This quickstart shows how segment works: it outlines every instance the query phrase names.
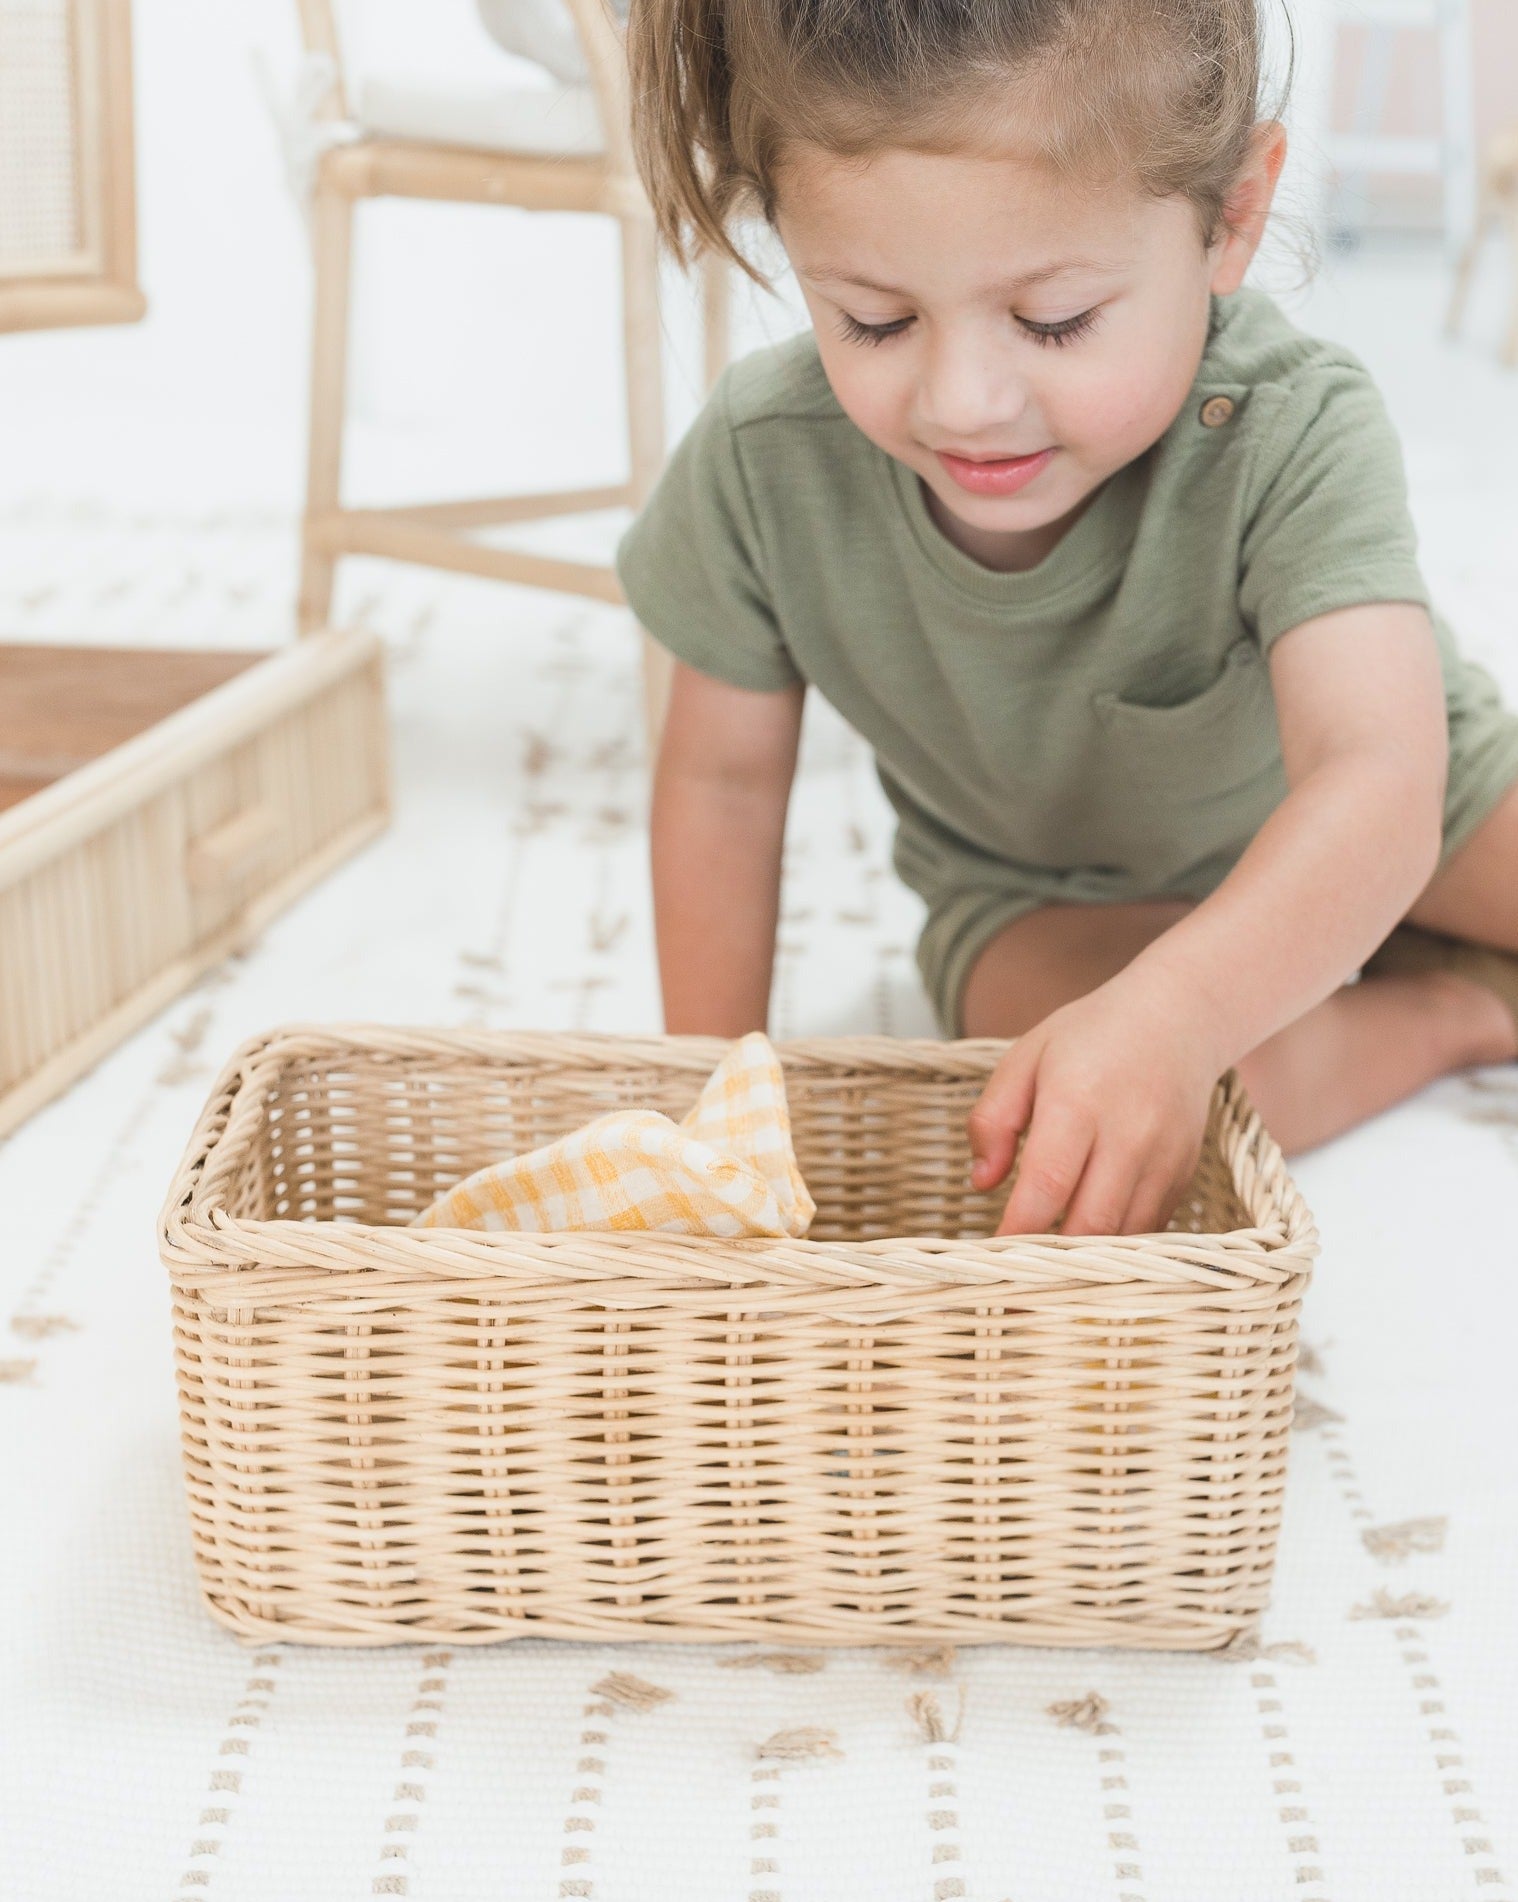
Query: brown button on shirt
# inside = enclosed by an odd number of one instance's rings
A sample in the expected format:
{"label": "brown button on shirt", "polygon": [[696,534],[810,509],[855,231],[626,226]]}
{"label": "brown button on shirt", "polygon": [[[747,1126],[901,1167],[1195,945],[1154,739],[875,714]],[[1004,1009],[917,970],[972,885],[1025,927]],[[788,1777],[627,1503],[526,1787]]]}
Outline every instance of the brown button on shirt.
{"label": "brown button on shirt", "polygon": [[1214,395],[1204,402],[1200,411],[1200,419],[1204,425],[1210,428],[1218,427],[1230,420],[1235,412],[1235,405],[1232,399],[1225,395]]}

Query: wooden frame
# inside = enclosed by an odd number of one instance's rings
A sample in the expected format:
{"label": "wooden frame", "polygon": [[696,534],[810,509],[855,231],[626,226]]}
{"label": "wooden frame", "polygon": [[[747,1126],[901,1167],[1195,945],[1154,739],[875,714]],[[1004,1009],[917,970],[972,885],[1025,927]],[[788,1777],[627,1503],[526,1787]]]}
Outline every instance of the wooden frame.
{"label": "wooden frame", "polygon": [[[653,219],[631,152],[625,58],[619,32],[602,0],[566,0],[586,56],[604,135],[604,152],[593,156],[547,157],[369,136],[328,148],[318,164],[312,212],[315,273],[310,428],[298,624],[303,635],[327,625],[337,564],[343,555],[360,553],[569,592],[613,603],[624,601],[613,567],[482,545],[466,530],[619,506],[640,507],[660,474],[665,453],[657,246]],[[630,471],[625,482],[605,487],[379,508],[349,508],[341,500],[353,217],[358,201],[386,196],[507,205],[528,209],[594,213],[614,217],[619,224]],[[347,118],[349,109],[332,0],[297,0],[306,49],[332,61],[336,79],[319,112],[326,119]],[[703,275],[704,372],[710,388],[729,353],[727,266],[709,257]],[[646,708],[651,739],[660,722],[670,669],[665,652],[644,638]]]}
{"label": "wooden frame", "polygon": [[6,646],[0,670],[0,790],[11,796],[0,814],[0,1138],[6,1135],[223,958],[253,938],[274,915],[389,824],[391,802],[384,644],[373,632],[329,633],[267,653]]}
{"label": "wooden frame", "polygon": [[[0,251],[0,331],[136,321],[146,309],[137,278],[130,18],[130,0],[55,0],[58,24],[68,39],[65,77],[69,98],[66,120],[53,128],[59,145],[67,141],[73,226],[65,242],[45,245],[30,253]],[[0,0],[0,68],[4,65],[7,5]],[[39,164],[62,164],[61,152],[39,154]]]}

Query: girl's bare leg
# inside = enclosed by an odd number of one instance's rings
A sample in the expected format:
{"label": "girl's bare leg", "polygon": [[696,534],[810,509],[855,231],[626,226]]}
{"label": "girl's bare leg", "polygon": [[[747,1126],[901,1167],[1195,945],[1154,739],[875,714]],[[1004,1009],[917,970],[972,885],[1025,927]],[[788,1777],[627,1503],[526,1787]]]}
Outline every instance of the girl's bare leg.
{"label": "girl's bare leg", "polygon": [[[1518,1056],[1518,1035],[1506,1007],[1493,993],[1459,976],[1435,974],[1373,977],[1341,989],[1248,1055],[1237,1069],[1270,1132],[1289,1155],[1301,1152],[1363,1121],[1451,1071]],[[965,1032],[971,1036],[1015,1036],[1111,977],[1190,908],[1187,900],[1096,906],[1049,906],[1017,919],[992,940],[973,967],[963,1001]],[[1438,879],[1419,903],[1438,899]],[[1415,908],[1431,927],[1435,918]],[[1460,866],[1464,851],[1445,871]]]}
{"label": "girl's bare leg", "polygon": [[1409,912],[1409,920],[1428,929],[1505,950],[1518,951],[1518,788],[1515,784],[1431,882]]}
{"label": "girl's bare leg", "polygon": [[1354,1127],[1453,1071],[1518,1056],[1518,1033],[1504,1004],[1490,991],[1450,972],[1373,976],[1338,991],[1249,1054],[1236,1068],[1270,1132],[1288,1155],[1297,1154]]}

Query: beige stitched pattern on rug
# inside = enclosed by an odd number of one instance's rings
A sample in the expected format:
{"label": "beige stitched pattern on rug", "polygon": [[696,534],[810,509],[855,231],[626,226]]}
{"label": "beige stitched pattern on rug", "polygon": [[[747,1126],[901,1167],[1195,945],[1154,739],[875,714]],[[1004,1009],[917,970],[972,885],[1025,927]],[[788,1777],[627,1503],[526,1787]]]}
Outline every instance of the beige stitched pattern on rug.
{"label": "beige stitched pattern on rug", "polygon": [[[236,1037],[282,1014],[641,1030],[655,1018],[644,833],[605,816],[640,811],[639,678],[612,626],[527,589],[504,641],[500,592],[393,567],[375,616],[395,643],[400,825],[0,1146],[0,1364],[8,1550],[0,1569],[0,1784],[7,1898],[301,1902],[393,1895],[415,1902],[747,1902],[767,1892],[785,1902],[1067,1902],[1518,1902],[1518,1636],[1511,1613],[1518,1464],[1508,1398],[1518,1301],[1507,1212],[1518,1189],[1518,1065],[1469,1073],[1291,1167],[1326,1230],[1324,1260],[1307,1293],[1298,1398],[1273,1599],[1255,1643],[1208,1655],[938,1643],[867,1648],[591,1643],[248,1646],[204,1613],[192,1561],[153,1220],[193,1119]],[[291,546],[282,521],[108,515],[86,533],[62,501],[0,517],[0,585],[15,638],[156,628],[258,646],[287,616]],[[891,819],[868,756],[819,704],[796,794],[775,1038],[930,1027],[911,965],[912,904],[886,873]],[[1495,628],[1518,587],[1518,544],[1482,530],[1510,500],[1484,468],[1455,497]],[[325,1378],[359,1377],[394,1281],[346,1274],[355,1312]],[[258,1430],[273,1370],[251,1324],[244,1350],[206,1371]],[[648,1710],[611,1703],[592,1688],[618,1671],[675,1693]],[[758,1754],[777,1734],[831,1731],[839,1753],[788,1761]],[[271,1261],[269,1275],[311,1319],[338,1271],[299,1278]],[[957,1743],[928,1741],[905,1700],[930,1688]],[[288,1216],[304,1213],[302,1135],[294,1129],[283,1167]],[[442,737],[477,763],[469,795],[436,762]],[[1447,485],[1460,475],[1423,437],[1414,479]],[[331,1452],[348,1487],[372,1424]],[[881,1128],[892,1165],[909,1169],[911,1129]],[[480,1330],[477,1408],[490,1405],[491,1335]],[[261,1481],[223,1441],[251,1517]],[[433,1191],[430,1181],[384,1220],[407,1222]],[[1048,1713],[1101,1703],[1089,1729]],[[1438,1518],[1444,1540],[1386,1534]],[[683,1114],[704,1070],[664,1105]],[[275,1580],[283,1558],[272,1536],[260,1555]],[[456,1237],[485,1254],[499,1237]]]}

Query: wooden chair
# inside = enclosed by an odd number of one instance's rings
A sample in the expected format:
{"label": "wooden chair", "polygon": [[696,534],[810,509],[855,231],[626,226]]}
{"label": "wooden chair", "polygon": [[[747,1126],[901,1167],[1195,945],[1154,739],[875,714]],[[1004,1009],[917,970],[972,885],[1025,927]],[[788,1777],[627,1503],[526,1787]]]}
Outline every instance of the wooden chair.
{"label": "wooden chair", "polygon": [[1498,221],[1505,227],[1509,242],[1509,264],[1515,278],[1501,360],[1510,367],[1518,367],[1518,124],[1493,134],[1485,141],[1478,162],[1478,187],[1475,219],[1457,265],[1447,322],[1448,333],[1455,334],[1460,326],[1476,262],[1490,225]]}
{"label": "wooden chair", "polygon": [[[316,162],[311,208],[316,277],[308,471],[299,606],[299,629],[306,634],[327,624],[339,557],[360,553],[569,592],[612,603],[624,600],[613,567],[488,546],[469,537],[470,529],[642,503],[657,479],[665,454],[657,250],[652,216],[631,153],[626,68],[620,32],[603,0],[565,0],[591,80],[591,100],[562,95],[557,131],[544,129],[543,110],[555,108],[554,92],[517,93],[534,111],[498,114],[482,127],[478,100],[467,100],[450,129],[456,142],[364,129],[360,112],[357,137],[327,146]],[[620,233],[629,468],[627,481],[613,486],[378,508],[344,507],[340,491],[348,334],[351,236],[356,203],[381,196],[508,205],[531,210],[592,212],[616,218]],[[332,0],[298,0],[306,52],[329,60],[333,83],[317,112],[324,119],[352,119]],[[703,267],[704,377],[709,388],[728,358],[727,268],[710,258]],[[650,737],[657,729],[668,684],[668,657],[644,636],[644,679]],[[584,125],[592,99],[596,124]]]}

